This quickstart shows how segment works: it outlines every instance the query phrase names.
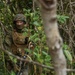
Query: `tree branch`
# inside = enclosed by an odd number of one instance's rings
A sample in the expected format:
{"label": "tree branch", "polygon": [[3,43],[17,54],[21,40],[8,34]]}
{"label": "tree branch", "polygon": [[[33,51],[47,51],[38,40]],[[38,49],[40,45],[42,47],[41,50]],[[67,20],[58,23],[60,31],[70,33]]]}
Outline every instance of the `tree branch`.
{"label": "tree branch", "polygon": [[37,62],[35,62],[31,60],[27,60],[15,55],[8,51],[3,48],[0,47],[0,50],[4,51],[5,53],[18,59],[19,60],[24,61],[28,63],[33,64],[39,66],[43,68],[45,68],[53,70],[53,67],[51,67],[41,64]]}
{"label": "tree branch", "polygon": [[[15,55],[8,51],[3,48],[0,47],[0,51],[1,50],[7,54],[16,58],[21,61],[25,61],[25,62],[39,66],[43,68],[48,68],[46,69],[54,70],[54,68],[49,66],[44,65],[37,62],[31,60],[27,60]],[[75,72],[75,69],[65,69],[67,70],[65,71],[72,72],[70,71]]]}
{"label": "tree branch", "polygon": [[6,28],[0,20],[0,25],[4,34],[4,35],[9,34],[10,34],[8,30]]}

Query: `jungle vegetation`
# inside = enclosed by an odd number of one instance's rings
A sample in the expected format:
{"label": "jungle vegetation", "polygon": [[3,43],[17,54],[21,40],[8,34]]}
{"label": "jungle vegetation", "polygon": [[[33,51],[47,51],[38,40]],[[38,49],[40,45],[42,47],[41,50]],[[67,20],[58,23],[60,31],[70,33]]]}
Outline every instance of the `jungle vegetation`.
{"label": "jungle vegetation", "polygon": [[[29,51],[32,55],[32,60],[38,62],[47,66],[48,66],[52,67],[53,63],[52,65],[52,60],[49,54],[48,55],[48,50],[49,50],[46,44],[46,37],[45,35],[43,26],[41,17],[39,9],[34,3],[34,1],[30,0],[0,0],[0,20],[7,29],[10,30],[12,29],[14,15],[18,13],[23,13],[26,17],[28,25],[27,28],[29,32],[31,40],[34,42],[35,46],[34,50],[29,50]],[[57,14],[58,24],[61,37],[62,35],[63,41],[63,51],[65,56],[67,60],[67,68],[72,69],[74,69],[75,67],[75,41],[74,43],[75,39],[75,33],[74,35],[75,27],[75,1],[73,0],[58,0],[57,9]],[[47,69],[46,68],[42,68],[38,66],[34,65],[32,65],[31,70],[32,68],[31,75],[53,75],[55,71]],[[4,53],[1,49],[0,52],[0,75],[9,75],[9,71],[8,73],[5,65]],[[3,38],[2,38],[4,35],[2,30],[0,26],[0,38],[1,38],[0,40],[3,40]],[[68,75],[75,75],[75,72],[68,72]],[[14,71],[13,73],[12,71],[11,75],[15,75]],[[13,61],[15,61],[14,59]]]}

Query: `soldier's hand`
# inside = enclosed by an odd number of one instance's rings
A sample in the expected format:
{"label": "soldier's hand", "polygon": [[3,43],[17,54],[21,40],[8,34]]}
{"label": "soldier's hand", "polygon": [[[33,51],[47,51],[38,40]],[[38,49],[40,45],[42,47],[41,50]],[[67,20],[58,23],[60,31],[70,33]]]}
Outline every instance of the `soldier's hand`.
{"label": "soldier's hand", "polygon": [[29,42],[29,49],[34,49],[34,43],[33,42]]}

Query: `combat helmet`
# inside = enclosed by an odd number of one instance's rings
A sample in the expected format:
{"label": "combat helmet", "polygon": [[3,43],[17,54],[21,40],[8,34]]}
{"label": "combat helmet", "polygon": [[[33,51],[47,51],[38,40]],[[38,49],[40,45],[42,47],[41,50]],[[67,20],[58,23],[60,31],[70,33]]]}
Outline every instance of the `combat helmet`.
{"label": "combat helmet", "polygon": [[17,14],[14,18],[13,23],[16,24],[14,23],[18,20],[24,21],[24,23],[26,23],[26,19],[24,15],[22,14]]}

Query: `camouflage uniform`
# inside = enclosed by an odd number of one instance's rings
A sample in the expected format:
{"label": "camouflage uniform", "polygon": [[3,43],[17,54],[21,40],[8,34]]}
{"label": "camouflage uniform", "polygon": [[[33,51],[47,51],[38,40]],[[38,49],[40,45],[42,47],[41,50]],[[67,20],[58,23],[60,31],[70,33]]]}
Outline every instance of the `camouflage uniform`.
{"label": "camouflage uniform", "polygon": [[[25,24],[26,22],[25,18],[23,14],[17,14],[14,19],[13,24],[14,22],[12,33],[11,31],[11,35],[6,35],[5,38],[4,44],[4,48],[10,51],[14,54],[24,58],[26,58],[25,53],[26,55],[25,50],[25,48],[28,48],[29,41],[28,38],[29,37],[26,32],[27,31],[23,31],[23,29],[20,30],[16,28],[15,22],[18,20],[20,20],[24,22]],[[5,56],[6,61],[6,65],[8,69],[9,70],[13,70],[19,73],[17,74],[20,75],[20,74],[23,75],[28,75],[28,70],[29,66],[28,68],[28,63],[24,62],[19,62],[21,61],[17,60],[18,61],[15,66],[15,64],[13,64],[13,63],[9,58],[8,56]],[[21,68],[20,66],[24,66],[22,68],[21,70],[18,68]],[[21,74],[21,72],[23,73],[25,74]],[[17,66],[17,67],[16,68],[16,66]]]}

